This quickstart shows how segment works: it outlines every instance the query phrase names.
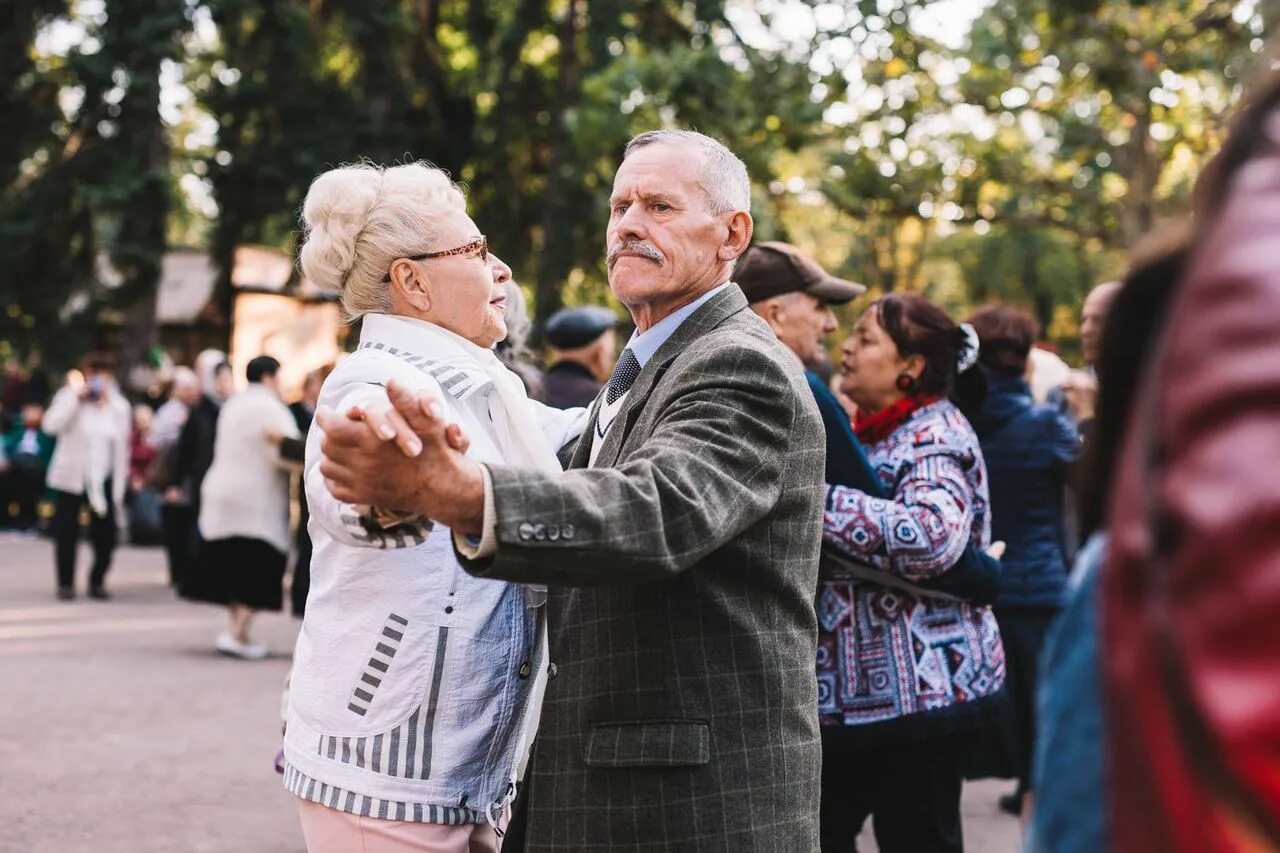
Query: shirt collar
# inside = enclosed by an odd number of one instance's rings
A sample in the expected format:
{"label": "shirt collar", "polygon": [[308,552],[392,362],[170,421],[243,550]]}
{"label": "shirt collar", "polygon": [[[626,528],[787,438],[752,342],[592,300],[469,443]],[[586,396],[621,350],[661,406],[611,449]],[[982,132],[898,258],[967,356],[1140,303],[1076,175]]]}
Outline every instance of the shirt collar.
{"label": "shirt collar", "polygon": [[[363,316],[359,350],[378,350],[399,358],[417,369],[434,377],[446,393],[460,401],[482,392],[486,394],[492,389],[493,381],[476,362],[483,350],[473,343],[438,325],[407,316],[369,313]],[[424,335],[420,329],[430,330],[440,336]],[[451,351],[450,344],[458,348]]]}
{"label": "shirt collar", "polygon": [[651,327],[642,334],[638,331],[634,333],[627,346],[636,358],[642,369],[658,350],[683,323],[687,319],[703,305],[725,289],[731,283],[727,281],[711,289],[695,300],[678,309]]}

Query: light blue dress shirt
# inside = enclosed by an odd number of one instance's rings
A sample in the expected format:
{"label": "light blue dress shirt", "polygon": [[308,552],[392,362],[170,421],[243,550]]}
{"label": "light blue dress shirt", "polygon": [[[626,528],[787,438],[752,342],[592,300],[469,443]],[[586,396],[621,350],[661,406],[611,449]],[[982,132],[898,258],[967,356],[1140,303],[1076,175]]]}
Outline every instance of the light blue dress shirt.
{"label": "light blue dress shirt", "polygon": [[675,311],[642,333],[635,332],[626,347],[632,351],[642,369],[675,331],[694,313],[702,306],[724,290],[731,282],[726,282],[710,290],[695,300]]}

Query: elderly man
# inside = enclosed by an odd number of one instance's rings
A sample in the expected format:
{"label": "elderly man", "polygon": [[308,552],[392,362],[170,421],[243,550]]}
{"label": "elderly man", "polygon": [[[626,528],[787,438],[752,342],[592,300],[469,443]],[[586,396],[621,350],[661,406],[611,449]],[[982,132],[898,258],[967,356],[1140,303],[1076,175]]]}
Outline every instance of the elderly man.
{"label": "elderly man", "polygon": [[1065,414],[1070,414],[1079,426],[1082,436],[1088,436],[1096,407],[1098,387],[1094,366],[1099,358],[1103,330],[1112,302],[1121,285],[1114,281],[1100,284],[1091,290],[1084,302],[1081,316],[1080,333],[1082,352],[1086,366],[1084,370],[1073,371],[1067,381],[1049,394],[1048,402],[1061,410]]}
{"label": "elderly man", "polygon": [[[436,401],[389,388],[397,409],[421,439],[422,451],[409,460],[363,425],[325,413],[322,471],[339,500],[421,514],[451,527],[469,573],[549,586],[552,666],[531,773],[527,847],[537,850],[713,850],[808,851],[816,849],[820,760],[816,710],[814,597],[822,506],[823,437],[821,423],[799,365],[755,314],[730,276],[752,233],[746,167],[721,144],[694,132],[658,131],[632,139],[614,181],[607,235],[609,283],[637,326],[562,475],[477,464],[450,447]],[[531,662],[519,662],[510,677],[529,678]]]}
{"label": "elderly man", "polygon": [[738,262],[734,277],[748,300],[753,311],[765,319],[783,344],[794,353],[809,371],[828,362],[826,350],[828,337],[839,328],[831,306],[847,304],[867,290],[864,285],[833,276],[814,260],[786,242],[769,241],[753,245]]}
{"label": "elderly man", "polygon": [[828,337],[839,328],[831,306],[848,303],[866,291],[866,286],[832,276],[816,262],[791,245],[780,242],[765,242],[752,246],[741,258],[735,271],[735,279],[748,299],[751,309],[765,320],[780,340],[800,361],[824,422],[827,438],[826,482],[866,487],[863,483],[850,481],[848,472],[857,471],[871,478],[869,465],[838,400],[815,370],[828,361],[826,349]]}
{"label": "elderly man", "polygon": [[619,320],[613,311],[596,305],[560,309],[546,322],[545,335],[552,350],[551,365],[544,374],[543,383],[546,402],[553,407],[563,409],[591,405],[613,368],[616,358],[616,335],[614,329]]}

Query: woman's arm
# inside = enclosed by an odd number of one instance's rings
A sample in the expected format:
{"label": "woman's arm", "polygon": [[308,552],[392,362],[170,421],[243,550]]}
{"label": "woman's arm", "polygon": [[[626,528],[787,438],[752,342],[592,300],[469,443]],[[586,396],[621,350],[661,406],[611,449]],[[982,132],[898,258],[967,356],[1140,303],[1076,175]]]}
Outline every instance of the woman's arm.
{"label": "woman's arm", "polygon": [[530,404],[534,411],[539,425],[552,449],[557,452],[576,441],[586,431],[590,408],[574,408],[563,410],[552,407],[530,398]]}
{"label": "woman's arm", "polygon": [[972,497],[964,469],[955,455],[938,453],[918,458],[899,484],[893,499],[874,498],[859,490],[838,486],[829,486],[823,521],[823,539],[841,551],[874,567],[913,581],[934,577],[948,570],[959,560],[969,543],[973,520]]}
{"label": "woman's arm", "polygon": [[44,414],[41,425],[41,429],[48,434],[54,436],[59,436],[70,427],[79,411],[81,401],[77,390],[69,386],[63,386],[55,395],[50,407]]}
{"label": "woman's arm", "polygon": [[[304,490],[311,516],[334,540],[350,546],[382,549],[412,547],[422,544],[433,529],[433,522],[419,516],[404,517],[338,501],[330,492],[321,475],[319,445],[324,432],[317,420],[312,426],[307,442],[303,475]],[[371,410],[389,407],[384,385],[361,381],[353,381],[336,387],[327,387],[321,401],[342,415],[354,407]],[[416,384],[431,380],[418,374]],[[436,393],[443,397],[437,385]]]}

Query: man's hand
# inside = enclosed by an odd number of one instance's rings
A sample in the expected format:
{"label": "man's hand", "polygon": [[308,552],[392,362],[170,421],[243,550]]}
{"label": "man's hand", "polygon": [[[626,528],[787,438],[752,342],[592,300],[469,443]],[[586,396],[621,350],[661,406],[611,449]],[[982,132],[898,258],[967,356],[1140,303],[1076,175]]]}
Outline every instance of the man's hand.
{"label": "man's hand", "polygon": [[1064,396],[1070,411],[1078,422],[1085,422],[1093,419],[1095,414],[1098,392],[1098,384],[1096,378],[1082,371],[1073,371],[1063,385]]}
{"label": "man's hand", "polygon": [[481,533],[484,500],[482,467],[464,455],[469,442],[458,425],[444,422],[441,402],[430,392],[414,393],[392,381],[387,386],[388,397],[395,409],[383,420],[358,407],[341,414],[326,410],[317,411],[317,421],[323,433],[321,471],[330,492],[337,500],[352,504],[375,506],[400,512],[414,512],[441,523],[464,535]]}

